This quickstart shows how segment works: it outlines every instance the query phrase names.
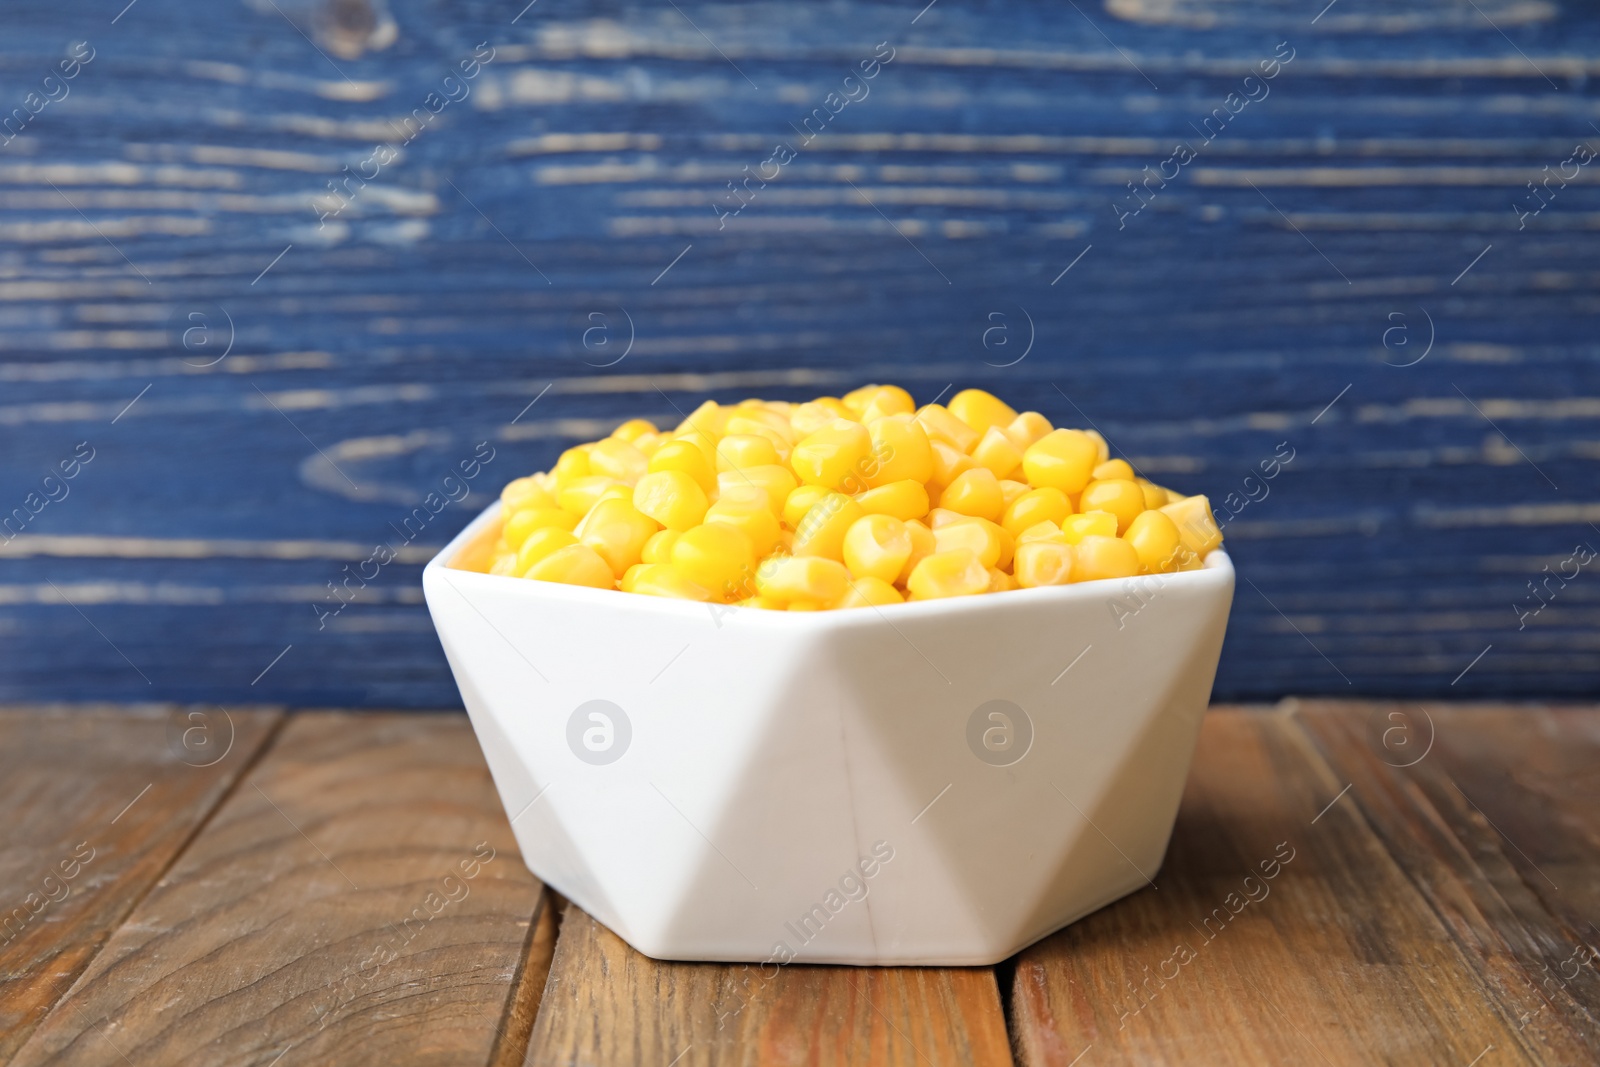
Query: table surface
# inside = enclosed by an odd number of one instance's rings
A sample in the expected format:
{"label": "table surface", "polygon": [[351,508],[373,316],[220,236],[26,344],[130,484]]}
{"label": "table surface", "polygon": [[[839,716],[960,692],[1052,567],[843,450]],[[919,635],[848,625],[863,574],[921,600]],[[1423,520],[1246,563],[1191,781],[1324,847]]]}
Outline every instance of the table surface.
{"label": "table surface", "polygon": [[[873,379],[904,382],[921,398],[981,385],[1066,425],[1095,426],[1152,478],[1217,502],[1242,579],[1217,679],[1219,699],[1272,700],[1284,694],[1594,699],[1600,580],[1575,577],[1574,546],[1600,547],[1594,471],[1600,452],[1600,353],[1594,338],[1600,167],[1572,162],[1579,141],[1600,147],[1600,9],[1572,0],[1336,0],[837,1],[823,6],[748,0],[7,0],[0,40],[0,119],[33,94],[76,38],[95,56],[0,152],[0,517],[39,493],[41,477],[86,442],[96,458],[0,550],[0,700],[127,700],[130,685],[159,700],[443,708],[458,696],[420,599],[420,565],[504,483],[636,414],[674,422],[705,399],[830,394]],[[397,529],[483,441],[496,453],[481,477],[408,543]],[[327,585],[361,571],[380,540],[400,551],[345,609]],[[445,91],[454,95],[373,179],[372,156]],[[797,130],[841,87],[856,96],[814,139]],[[766,187],[728,187],[759,171],[780,141],[798,153]],[[894,59],[854,91],[842,81],[881,45]],[[468,85],[443,82],[483,42],[494,53]],[[1170,160],[1180,140],[1198,153],[1176,178]]]}
{"label": "table surface", "polygon": [[1153,884],[990,968],[754,967],[653,962],[543,887],[524,867],[464,715],[247,711],[198,713],[176,708],[25,707],[0,710],[0,891],[7,937],[0,955],[0,1059],[16,1064],[588,1064],[1166,1064],[1579,1064],[1600,1059],[1600,709],[1284,701],[1274,709],[1215,708],[1207,717],[1165,864]]}

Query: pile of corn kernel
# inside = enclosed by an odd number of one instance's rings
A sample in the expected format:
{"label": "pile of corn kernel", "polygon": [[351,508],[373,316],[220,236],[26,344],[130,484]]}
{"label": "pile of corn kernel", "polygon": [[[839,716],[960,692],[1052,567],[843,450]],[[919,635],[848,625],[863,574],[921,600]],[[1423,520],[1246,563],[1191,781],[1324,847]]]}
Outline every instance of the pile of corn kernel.
{"label": "pile of corn kernel", "polygon": [[876,385],[803,403],[748,400],[730,407],[707,402],[669,432],[640,419],[623,423],[609,438],[566,450],[551,471],[516,479],[504,488],[498,541],[478,561],[493,574],[707,602],[795,611],[887,604],[1196,569],[1222,539],[1205,496],[1185,497],[1141,478],[1093,431],[1056,428],[1036,411],[1019,413],[988,392],[968,388],[943,405],[916,406],[906,389]]}

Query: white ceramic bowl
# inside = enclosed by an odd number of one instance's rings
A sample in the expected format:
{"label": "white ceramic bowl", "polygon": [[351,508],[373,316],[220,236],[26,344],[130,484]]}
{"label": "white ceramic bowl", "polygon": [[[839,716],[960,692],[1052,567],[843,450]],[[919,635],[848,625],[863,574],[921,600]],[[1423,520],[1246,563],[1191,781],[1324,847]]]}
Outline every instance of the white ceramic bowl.
{"label": "white ceramic bowl", "polygon": [[495,522],[496,503],[425,568],[426,601],[524,856],[532,871],[650,957],[685,960],[945,965],[988,965],[1145,884],[1160,866],[1211,689],[1234,586],[1232,563],[1218,549],[1199,571],[872,608],[796,614],[732,608],[453,570],[445,564]]}

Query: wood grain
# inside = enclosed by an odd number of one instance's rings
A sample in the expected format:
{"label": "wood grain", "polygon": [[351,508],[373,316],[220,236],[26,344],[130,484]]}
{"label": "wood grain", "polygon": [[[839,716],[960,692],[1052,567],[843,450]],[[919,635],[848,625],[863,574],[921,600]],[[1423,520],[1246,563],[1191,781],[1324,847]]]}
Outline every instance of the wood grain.
{"label": "wood grain", "polygon": [[10,1058],[175,858],[252,760],[279,720],[277,712],[143,706],[135,708],[0,708],[0,817],[5,824],[0,852],[0,1062]]}
{"label": "wood grain", "polygon": [[1009,1064],[1011,1060],[994,973],[988,969],[735,966],[659,962],[639,954],[575,906],[568,906],[539,1017],[525,1061],[528,1066],[583,1063],[639,1063],[695,1067],[714,1064],[923,1064]]}
{"label": "wood grain", "polygon": [[458,716],[323,714],[296,716],[258,766],[132,914],[18,1054],[14,1062],[248,1064],[302,1062],[488,1064],[513,989],[538,911],[541,888],[522,864],[467,722]]}
{"label": "wood grain", "polygon": [[[1065,1065],[1089,1049],[1093,1063],[1198,1064],[1328,1063],[1469,1064],[1492,1046],[1496,1063],[1575,1063],[1594,1055],[1595,1044],[1547,1043],[1498,1010],[1497,985],[1453,936],[1399,853],[1411,840],[1385,840],[1343,788],[1350,781],[1329,768],[1292,715],[1214,712],[1208,716],[1165,866],[1155,885],[1027,949],[1017,961],[1012,1004],[1016,1040],[1025,1065]],[[1361,719],[1357,705],[1343,714]]]}

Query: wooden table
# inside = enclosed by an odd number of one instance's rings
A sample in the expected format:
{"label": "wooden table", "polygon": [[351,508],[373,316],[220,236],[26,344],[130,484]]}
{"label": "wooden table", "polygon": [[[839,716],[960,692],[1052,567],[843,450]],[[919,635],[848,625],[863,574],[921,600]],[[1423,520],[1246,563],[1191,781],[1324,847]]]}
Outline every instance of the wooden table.
{"label": "wooden table", "polygon": [[1271,709],[1218,708],[1208,718],[1165,865],[1154,884],[989,969],[786,967],[770,978],[749,967],[652,962],[545,888],[524,868],[466,720],[461,715],[104,707],[17,708],[0,712],[1,919],[0,1060],[31,1064],[608,1064],[815,1063],[984,1064],[1237,1063],[1576,1064],[1600,1060],[1600,709],[1287,702]]}

